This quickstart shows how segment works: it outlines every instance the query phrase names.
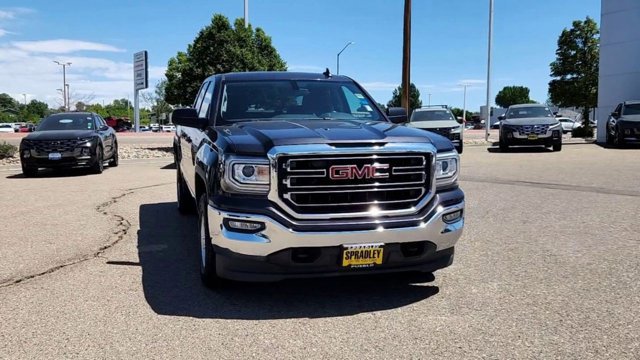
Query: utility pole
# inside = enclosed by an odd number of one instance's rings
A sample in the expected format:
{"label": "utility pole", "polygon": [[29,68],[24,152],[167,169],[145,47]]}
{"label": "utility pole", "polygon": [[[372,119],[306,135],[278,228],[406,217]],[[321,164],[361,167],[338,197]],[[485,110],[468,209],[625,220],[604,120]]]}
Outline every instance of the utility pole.
{"label": "utility pole", "polygon": [[244,0],[244,24],[245,28],[248,27],[249,23],[249,11],[248,7],[249,5],[248,0]]}
{"label": "utility pole", "polygon": [[463,133],[465,129],[466,121],[466,96],[468,84],[463,84],[464,89],[463,102],[463,111],[462,122],[461,133]]}
{"label": "utility pole", "polygon": [[487,77],[486,100],[485,128],[485,141],[488,141],[489,137],[489,132],[491,116],[491,81],[492,59],[492,49],[493,27],[494,5],[494,0],[489,0],[489,22],[488,45]]}
{"label": "utility pole", "polygon": [[404,20],[403,43],[403,57],[402,80],[402,85],[401,106],[405,108],[409,116],[410,104],[409,98],[410,92],[410,71],[411,49],[411,0],[404,0]]}
{"label": "utility pole", "polygon": [[66,97],[67,95],[66,103],[67,105],[66,110],[69,111],[71,106],[70,101],[70,87],[68,83],[66,85],[65,83]]}
{"label": "utility pole", "polygon": [[21,94],[23,95],[24,100],[24,104],[26,107],[27,103],[27,94],[23,94],[25,93]]}
{"label": "utility pole", "polygon": [[337,62],[336,75],[339,75],[340,57],[341,53],[349,46],[356,43],[349,41],[344,47],[337,55]]}
{"label": "utility pole", "polygon": [[67,66],[71,66],[71,62],[66,62],[52,61],[55,63],[63,67],[63,88],[62,86],[63,93],[63,100],[65,111],[69,111],[68,100],[67,94],[66,91],[67,86],[66,79],[66,68]]}
{"label": "utility pole", "polygon": [[428,106],[431,106],[431,98],[432,94],[430,92],[428,95]]}

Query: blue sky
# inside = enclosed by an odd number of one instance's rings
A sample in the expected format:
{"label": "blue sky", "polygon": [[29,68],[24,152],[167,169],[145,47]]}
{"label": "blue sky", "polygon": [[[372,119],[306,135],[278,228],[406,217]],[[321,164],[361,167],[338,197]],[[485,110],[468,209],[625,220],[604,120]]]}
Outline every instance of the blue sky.
{"label": "blue sky", "polygon": [[[54,104],[61,101],[56,91],[62,85],[61,70],[52,60],[72,61],[68,79],[73,99],[93,98],[93,102],[110,101],[114,98],[132,97],[132,53],[142,49],[149,50],[152,84],[156,83],[163,75],[168,59],[187,46],[201,28],[210,22],[213,13],[222,13],[232,20],[243,15],[243,0],[156,0],[66,1],[34,0],[3,0],[0,4],[0,90],[22,100],[22,94]],[[250,23],[265,29],[291,71],[323,71],[326,66],[335,72],[337,52],[349,41],[356,42],[341,55],[340,72],[357,80],[380,102],[386,103],[401,80],[403,0],[328,0],[324,1],[250,0]],[[462,81],[471,84],[468,93],[468,108],[476,111],[485,100],[488,0],[414,0],[413,4],[412,41],[412,81],[418,86],[425,105],[431,92],[431,103],[462,107]],[[600,0],[495,0],[494,64],[492,98],[504,85],[521,85],[530,87],[532,99],[546,101],[549,76],[549,63],[554,60],[557,37],[574,20],[590,16],[600,22]]]}

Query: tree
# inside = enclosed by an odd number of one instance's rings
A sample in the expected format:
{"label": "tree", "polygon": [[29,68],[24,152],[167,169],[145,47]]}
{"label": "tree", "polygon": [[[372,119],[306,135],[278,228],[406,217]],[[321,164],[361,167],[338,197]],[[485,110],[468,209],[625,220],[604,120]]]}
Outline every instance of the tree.
{"label": "tree", "polygon": [[166,117],[173,109],[169,103],[165,101],[167,79],[163,79],[157,83],[155,89],[152,93],[146,92],[142,93],[142,97],[147,104],[151,106],[151,111],[154,115],[156,119],[162,119]]}
{"label": "tree", "polygon": [[17,101],[12,97],[6,93],[2,93],[1,95],[0,93],[0,111],[4,112],[11,111],[17,111],[18,105],[19,105]]}
{"label": "tree", "polygon": [[237,19],[232,27],[227,17],[215,13],[210,24],[202,29],[192,43],[188,45],[186,52],[178,52],[176,56],[169,60],[166,75],[165,99],[167,103],[175,105],[184,105],[193,103],[194,99],[203,80],[214,74],[232,72],[255,71],[286,71],[286,64],[272,45],[271,38],[259,27],[254,31],[251,25],[245,28],[243,19]]}
{"label": "tree", "polygon": [[[409,115],[416,109],[422,107],[422,102],[420,99],[420,93],[414,83],[410,83],[409,96],[410,108],[412,108],[408,110]],[[387,107],[401,107],[402,86],[400,85],[393,91],[391,100],[387,103]]]}
{"label": "tree", "polygon": [[[462,118],[462,117],[464,113],[463,109],[457,108],[451,108],[451,111],[456,118]],[[465,116],[466,117],[466,121],[472,121],[473,119],[473,114],[467,109]]]}
{"label": "tree", "polygon": [[599,73],[599,29],[597,23],[588,16],[585,21],[575,20],[571,29],[564,29],[559,37],[557,44],[556,60],[550,64],[552,80],[549,84],[549,94],[551,102],[561,107],[575,107],[582,108],[583,116],[583,126],[590,131],[591,127],[589,121],[590,109],[597,106],[598,77]]}
{"label": "tree", "polygon": [[497,95],[495,99],[495,103],[502,108],[507,108],[512,105],[523,104],[536,103],[530,99],[530,90],[528,87],[520,86],[505,86]]}
{"label": "tree", "polygon": [[76,111],[86,111],[87,107],[87,106],[84,102],[80,101],[79,101],[77,103],[76,101],[75,107]]}

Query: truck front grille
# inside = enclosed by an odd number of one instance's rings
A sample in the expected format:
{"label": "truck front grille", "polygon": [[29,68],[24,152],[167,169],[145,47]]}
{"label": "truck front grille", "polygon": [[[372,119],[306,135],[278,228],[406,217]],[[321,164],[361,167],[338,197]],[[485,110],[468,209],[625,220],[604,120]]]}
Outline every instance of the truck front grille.
{"label": "truck front grille", "polygon": [[41,140],[39,141],[31,141],[35,148],[38,153],[48,153],[57,152],[61,153],[66,152],[72,152],[75,148],[77,144],[77,140],[56,140],[52,141],[46,140]]}
{"label": "truck front grille", "polygon": [[362,212],[412,209],[428,193],[431,185],[431,154],[413,154],[302,156],[283,156],[278,158],[278,193],[281,201],[297,213],[302,214],[355,213]]}
{"label": "truck front grille", "polygon": [[520,135],[525,135],[523,136],[535,134],[536,135],[545,135],[549,129],[549,125],[521,125],[516,127],[519,134]]}

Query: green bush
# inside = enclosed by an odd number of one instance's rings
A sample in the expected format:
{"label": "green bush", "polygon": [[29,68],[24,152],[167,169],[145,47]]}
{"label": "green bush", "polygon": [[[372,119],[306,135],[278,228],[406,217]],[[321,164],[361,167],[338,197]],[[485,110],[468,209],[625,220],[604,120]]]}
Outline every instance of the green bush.
{"label": "green bush", "polygon": [[572,130],[572,137],[579,138],[593,138],[594,134],[594,131],[592,127],[586,128],[583,125],[579,127]]}
{"label": "green bush", "polygon": [[9,144],[5,142],[1,142],[3,143],[0,143],[0,159],[9,158],[14,156],[17,151],[18,150],[16,146]]}

